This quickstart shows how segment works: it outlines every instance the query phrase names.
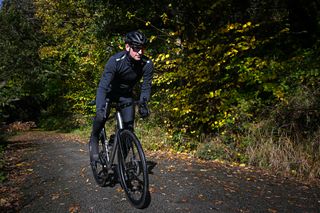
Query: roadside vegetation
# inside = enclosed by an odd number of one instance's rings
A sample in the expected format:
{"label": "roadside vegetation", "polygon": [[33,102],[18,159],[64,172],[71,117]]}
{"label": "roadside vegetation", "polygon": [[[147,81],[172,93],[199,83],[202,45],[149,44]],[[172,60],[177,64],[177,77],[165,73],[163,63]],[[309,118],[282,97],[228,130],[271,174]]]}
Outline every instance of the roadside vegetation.
{"label": "roadside vegetation", "polygon": [[320,178],[320,88],[320,39],[320,5],[315,1],[294,0],[290,1],[265,0],[259,1],[250,0],[239,3],[233,0],[211,1],[189,1],[185,0],[169,1],[138,1],[134,4],[117,1],[64,0],[60,1],[38,0],[29,1],[4,0],[0,13],[0,120],[5,125],[17,121],[35,121],[38,127],[50,130],[71,131],[88,138],[94,108],[88,104],[95,96],[96,87],[108,57],[123,48],[123,35],[130,30],[141,29],[147,36],[150,42],[146,53],[154,60],[155,68],[151,106],[152,117],[145,121],[137,120],[136,132],[141,137],[146,148],[152,150],[167,150],[187,153],[206,160],[216,160],[271,169],[278,172],[306,178]]}

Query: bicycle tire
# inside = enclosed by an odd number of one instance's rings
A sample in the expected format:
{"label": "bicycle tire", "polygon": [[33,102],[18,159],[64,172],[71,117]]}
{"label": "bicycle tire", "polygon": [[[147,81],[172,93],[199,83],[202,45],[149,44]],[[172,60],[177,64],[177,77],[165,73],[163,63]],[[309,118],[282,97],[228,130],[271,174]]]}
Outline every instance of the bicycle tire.
{"label": "bicycle tire", "polygon": [[131,204],[136,208],[141,209],[146,208],[150,203],[151,198],[149,190],[149,184],[148,173],[145,155],[140,142],[134,133],[128,130],[123,130],[120,134],[120,141],[121,145],[118,151],[118,168],[120,180],[121,185],[125,192],[126,196]]}
{"label": "bicycle tire", "polygon": [[[93,175],[96,182],[99,186],[103,187],[107,185],[108,177],[108,173],[101,161],[93,161],[91,152],[90,154],[90,165],[92,169]],[[107,151],[105,149],[105,148],[104,144],[106,140],[106,135],[104,131],[103,130],[100,134],[98,144],[99,149],[99,153]]]}

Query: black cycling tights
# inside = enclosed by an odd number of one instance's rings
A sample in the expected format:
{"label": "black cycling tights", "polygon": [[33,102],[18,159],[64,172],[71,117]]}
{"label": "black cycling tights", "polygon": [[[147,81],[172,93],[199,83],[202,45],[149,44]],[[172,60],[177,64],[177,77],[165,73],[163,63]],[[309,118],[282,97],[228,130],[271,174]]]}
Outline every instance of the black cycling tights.
{"label": "black cycling tights", "polygon": [[[106,121],[110,114],[110,103],[111,103],[109,99],[104,103],[98,102],[96,104],[96,115],[94,120],[93,125],[91,136],[92,137],[94,137],[95,141],[97,141],[100,133]],[[129,104],[129,105],[123,108],[120,112],[123,120],[124,126],[125,129],[129,129],[133,131],[133,127],[135,114],[134,106],[133,104]],[[118,103],[123,104],[131,103],[133,102],[133,98],[121,97],[117,100]]]}

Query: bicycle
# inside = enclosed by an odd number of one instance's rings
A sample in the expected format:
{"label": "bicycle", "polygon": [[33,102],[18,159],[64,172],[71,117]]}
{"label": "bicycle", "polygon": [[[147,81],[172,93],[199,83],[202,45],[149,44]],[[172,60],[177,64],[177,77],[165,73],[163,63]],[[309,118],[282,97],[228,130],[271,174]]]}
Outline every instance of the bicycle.
{"label": "bicycle", "polygon": [[[147,164],[145,155],[141,144],[135,133],[127,129],[124,129],[123,122],[120,111],[124,107],[129,105],[124,105],[114,104],[110,107],[116,109],[115,115],[116,119],[116,124],[115,133],[110,136],[108,142],[105,127],[102,130],[99,137],[99,161],[92,161],[92,156],[90,152],[90,163],[95,181],[96,181],[99,186],[114,186],[120,180],[121,186],[125,192],[126,196],[131,204],[136,208],[141,209],[146,208],[149,204],[151,199],[149,189],[149,181]],[[135,102],[131,104],[135,105],[140,102]],[[109,120],[113,116],[109,116]]]}

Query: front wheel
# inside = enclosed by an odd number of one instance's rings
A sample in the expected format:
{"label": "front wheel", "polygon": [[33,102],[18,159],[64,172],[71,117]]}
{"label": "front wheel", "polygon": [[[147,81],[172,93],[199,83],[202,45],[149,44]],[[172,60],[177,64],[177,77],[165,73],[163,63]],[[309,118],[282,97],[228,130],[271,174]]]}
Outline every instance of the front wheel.
{"label": "front wheel", "polygon": [[118,168],[120,179],[121,185],[124,190],[129,201],[134,207],[140,209],[145,208],[149,205],[151,198],[150,199],[149,184],[147,166],[144,152],[140,143],[138,139],[135,134],[128,130],[123,130],[120,134],[120,146],[118,156]]}

